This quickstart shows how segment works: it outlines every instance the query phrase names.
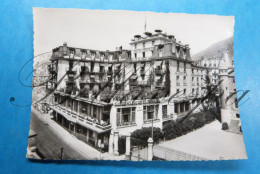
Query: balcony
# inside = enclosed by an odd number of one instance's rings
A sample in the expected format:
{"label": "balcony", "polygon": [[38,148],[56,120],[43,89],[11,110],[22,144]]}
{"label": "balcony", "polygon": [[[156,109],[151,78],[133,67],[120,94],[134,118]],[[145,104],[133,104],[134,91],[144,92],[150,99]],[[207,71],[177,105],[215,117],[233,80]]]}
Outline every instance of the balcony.
{"label": "balcony", "polygon": [[112,74],[113,76],[113,72],[111,71],[107,71],[107,75],[111,76]]}
{"label": "balcony", "polygon": [[52,74],[58,73],[57,72],[57,68],[52,66],[48,66],[48,71]]}
{"label": "balcony", "polygon": [[75,83],[75,81],[73,80],[67,80],[65,81],[66,85],[74,85]]}
{"label": "balcony", "polygon": [[138,81],[138,85],[145,86],[150,86],[151,84],[151,82],[149,81]]}
{"label": "balcony", "polygon": [[76,74],[76,70],[68,69],[67,72],[67,74],[70,74],[75,75]]}
{"label": "balcony", "polygon": [[121,75],[121,70],[120,69],[116,69],[115,71],[114,69],[114,73],[118,75]]}
{"label": "balcony", "polygon": [[86,84],[90,83],[90,80],[79,80],[79,83],[82,84]]}
{"label": "balcony", "polygon": [[160,87],[161,88],[165,87],[165,83],[164,83],[161,81],[157,81],[155,84],[156,87]]}
{"label": "balcony", "polygon": [[101,72],[92,71],[91,70],[90,75],[97,75]]}
{"label": "balcony", "polygon": [[141,69],[140,72],[141,75],[145,75],[145,70]]}
{"label": "balcony", "polygon": [[129,85],[136,86],[137,85],[137,81],[135,80],[130,79],[129,81]]}
{"label": "balcony", "polygon": [[163,75],[164,74],[164,70],[160,69],[155,69],[155,74],[158,75]]}

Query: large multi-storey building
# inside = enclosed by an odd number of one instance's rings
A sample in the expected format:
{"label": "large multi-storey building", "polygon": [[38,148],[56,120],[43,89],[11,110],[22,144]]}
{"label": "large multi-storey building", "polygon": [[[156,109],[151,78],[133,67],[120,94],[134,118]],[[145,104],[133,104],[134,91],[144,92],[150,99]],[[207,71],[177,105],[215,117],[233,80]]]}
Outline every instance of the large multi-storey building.
{"label": "large multi-storey building", "polygon": [[137,35],[130,41],[131,50],[125,50],[120,47],[114,51],[101,51],[69,47],[66,43],[54,49],[51,59],[52,63],[49,70],[52,75],[52,79],[47,86],[54,93],[53,102],[50,106],[57,121],[61,123],[64,127],[76,134],[82,140],[95,146],[99,145],[99,141],[107,145],[109,141],[114,141],[110,135],[111,130],[119,133],[119,135],[125,135],[143,127],[148,127],[152,126],[162,128],[164,122],[169,120],[181,118],[196,105],[204,94],[205,84],[203,79],[205,76],[205,67],[201,66],[195,65],[191,59],[189,45],[184,45],[176,41],[174,36],[165,34],[160,30],[155,30],[154,34],[146,32],[144,36]]}

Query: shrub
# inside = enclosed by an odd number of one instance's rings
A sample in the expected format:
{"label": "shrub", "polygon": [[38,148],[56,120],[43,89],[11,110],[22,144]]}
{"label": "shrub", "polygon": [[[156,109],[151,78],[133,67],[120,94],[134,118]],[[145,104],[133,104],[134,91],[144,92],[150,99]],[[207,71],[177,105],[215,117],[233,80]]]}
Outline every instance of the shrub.
{"label": "shrub", "polygon": [[223,122],[222,125],[222,130],[228,130],[228,124],[225,122]]}
{"label": "shrub", "polygon": [[164,136],[166,140],[170,140],[175,138],[186,134],[194,130],[202,127],[207,123],[211,122],[215,119],[214,115],[210,114],[206,114],[202,112],[200,113],[196,113],[191,116],[187,119],[182,122],[174,121],[170,121],[164,124],[163,128]]}
{"label": "shrub", "polygon": [[[148,143],[147,142],[148,138],[152,136],[151,135],[152,127],[150,127],[146,128],[138,129],[131,134],[131,144],[134,146],[138,146],[142,148],[147,146]],[[154,143],[159,143],[159,142],[163,137],[163,133],[160,128],[155,128],[154,126],[153,131],[153,139]]]}

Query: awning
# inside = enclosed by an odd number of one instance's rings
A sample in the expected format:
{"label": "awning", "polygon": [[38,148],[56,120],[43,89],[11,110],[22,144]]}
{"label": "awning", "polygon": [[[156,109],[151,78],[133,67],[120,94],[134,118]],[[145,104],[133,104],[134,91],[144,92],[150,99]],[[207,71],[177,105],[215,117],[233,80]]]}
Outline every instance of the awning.
{"label": "awning", "polygon": [[131,79],[136,79],[137,77],[137,75],[135,74],[131,76]]}

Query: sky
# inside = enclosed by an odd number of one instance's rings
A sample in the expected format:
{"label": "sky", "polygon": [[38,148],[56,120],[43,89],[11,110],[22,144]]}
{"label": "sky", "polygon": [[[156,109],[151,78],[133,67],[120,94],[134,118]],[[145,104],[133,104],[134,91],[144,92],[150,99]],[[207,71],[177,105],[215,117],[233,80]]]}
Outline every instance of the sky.
{"label": "sky", "polygon": [[34,55],[36,55],[50,51],[54,48],[59,46],[66,42],[68,46],[89,49],[101,50],[103,51],[108,50],[112,51],[116,49],[116,47],[123,46],[123,49],[131,49],[129,44],[134,35],[138,34],[142,36],[145,31],[145,20],[146,22],[146,31],[154,33],[154,29],[161,29],[165,33],[174,35],[177,40],[184,44],[189,44],[191,49],[191,56],[199,52],[217,42],[233,36],[234,24],[234,16],[226,16],[189,14],[171,13],[140,12],[130,11],[108,10],[94,10],[72,9],[55,9],[33,8],[34,20]]}

